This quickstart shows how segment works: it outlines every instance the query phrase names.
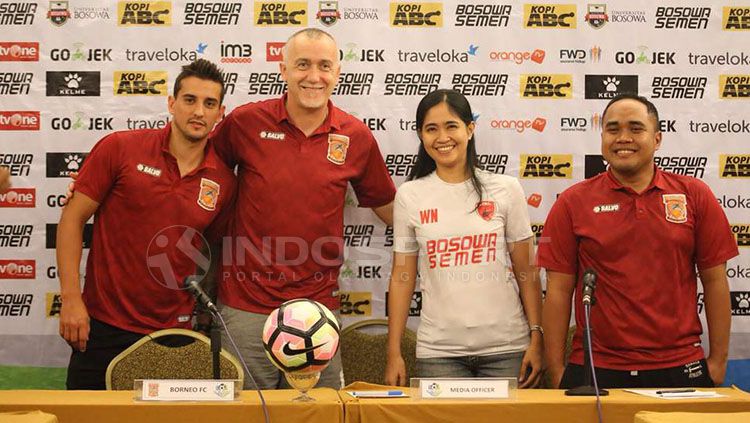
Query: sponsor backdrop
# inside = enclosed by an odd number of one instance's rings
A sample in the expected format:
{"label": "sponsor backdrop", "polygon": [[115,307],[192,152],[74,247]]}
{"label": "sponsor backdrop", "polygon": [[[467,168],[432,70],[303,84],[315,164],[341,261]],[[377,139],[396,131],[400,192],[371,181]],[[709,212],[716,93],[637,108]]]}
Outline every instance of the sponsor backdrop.
{"label": "sponsor backdrop", "polygon": [[[282,45],[291,32],[308,26],[329,30],[338,40],[343,68],[333,101],[365,122],[374,132],[395,182],[401,184],[414,163],[417,146],[414,112],[420,97],[437,88],[453,88],[469,96],[475,114],[480,161],[488,170],[518,177],[526,191],[531,218],[537,235],[556,196],[568,186],[604,170],[599,148],[601,112],[608,99],[621,92],[636,92],[653,100],[661,110],[664,141],[657,161],[663,169],[700,178],[711,186],[729,218],[742,254],[727,265],[733,317],[730,356],[733,361],[730,378],[742,373],[741,360],[750,359],[750,161],[750,49],[750,1],[635,1],[532,3],[481,0],[412,2],[379,0],[335,1],[73,1],[2,1],[0,9],[0,162],[11,169],[15,188],[0,197],[0,365],[64,366],[69,352],[57,334],[60,301],[54,254],[56,224],[69,173],[78,170],[95,142],[110,131],[161,127],[167,124],[166,100],[181,65],[200,57],[220,63],[226,73],[228,107],[280,95],[287,89],[277,73]],[[392,233],[367,210],[357,210],[355,196],[348,195],[345,225],[347,256],[340,279],[343,322],[386,317]],[[414,293],[410,324],[415,326],[422,306],[421,292]],[[698,312],[703,316],[701,293]]]}

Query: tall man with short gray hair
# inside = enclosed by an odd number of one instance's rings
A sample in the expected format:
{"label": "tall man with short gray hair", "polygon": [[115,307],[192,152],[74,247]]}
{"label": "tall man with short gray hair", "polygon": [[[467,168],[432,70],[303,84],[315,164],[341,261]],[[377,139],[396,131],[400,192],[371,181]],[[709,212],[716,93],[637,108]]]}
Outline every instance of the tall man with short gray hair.
{"label": "tall man with short gray hair", "polygon": [[[261,340],[262,327],[267,315],[285,301],[296,298],[311,298],[334,310],[339,308],[337,279],[343,259],[343,216],[347,186],[351,184],[361,207],[371,208],[387,225],[392,223],[392,206],[395,190],[373,135],[361,121],[333,105],[330,98],[340,74],[339,51],[332,36],[321,30],[310,28],[296,32],[286,43],[280,72],[288,87],[287,93],[281,98],[249,103],[235,109],[219,125],[212,137],[219,154],[230,167],[238,166],[239,187],[234,219],[230,230],[231,246],[225,242],[224,257],[218,278],[219,302],[231,333],[239,339],[238,346],[261,390],[287,386],[284,378],[265,356]],[[342,384],[340,356],[338,354],[323,373],[319,385],[340,389]]]}

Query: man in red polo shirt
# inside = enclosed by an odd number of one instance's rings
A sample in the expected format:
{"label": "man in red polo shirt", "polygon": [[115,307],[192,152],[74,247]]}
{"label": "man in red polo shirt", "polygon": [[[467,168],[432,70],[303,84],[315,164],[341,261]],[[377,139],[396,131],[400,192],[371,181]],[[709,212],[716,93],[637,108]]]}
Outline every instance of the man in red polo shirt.
{"label": "man in red polo shirt", "polygon": [[[395,190],[374,137],[363,122],[334,106],[329,99],[340,74],[339,52],[334,39],[324,31],[310,28],[295,33],[286,44],[280,71],[289,91],[281,98],[246,104],[235,109],[218,126],[212,137],[218,153],[230,167],[238,166],[238,195],[231,232],[232,244],[224,247],[224,261],[218,277],[218,291],[224,317],[260,389],[271,389],[286,386],[284,378],[265,356],[261,340],[262,326],[268,314],[287,300],[304,297],[315,300],[336,311],[339,307],[337,278],[343,259],[343,218],[347,186],[351,184],[361,207],[371,208],[387,225],[392,223],[392,202]],[[341,388],[341,366],[338,354],[322,375],[318,386]]]}
{"label": "man in red polo shirt", "polygon": [[[202,240],[200,233],[222,219],[219,215],[232,201],[236,183],[232,172],[217,156],[208,140],[208,134],[224,113],[222,73],[214,64],[205,60],[198,60],[183,68],[175,82],[174,95],[169,97],[168,106],[173,120],[163,129],[116,132],[102,139],[91,151],[76,181],[76,192],[63,210],[57,234],[57,258],[63,303],[60,316],[60,334],[73,348],[67,376],[67,389],[105,389],[105,370],[112,359],[147,333],[166,328],[190,327],[194,301],[189,292],[181,289],[181,280],[196,272],[196,264],[207,268],[198,249]],[[81,294],[79,266],[82,252],[82,232],[85,224],[93,214],[95,218],[92,243],[86,266],[85,285]]]}
{"label": "man in red polo shirt", "polygon": [[[695,178],[663,172],[654,165],[654,153],[661,145],[658,113],[654,105],[642,96],[622,95],[610,101],[603,114],[601,151],[609,166],[608,171],[571,187],[561,194],[549,213],[538,247],[537,264],[547,270],[547,292],[543,312],[546,358],[553,385],[567,388],[583,385],[583,357],[582,340],[584,323],[581,280],[585,269],[590,268],[597,272],[596,304],[591,311],[594,362],[600,387],[660,387],[711,386],[722,382],[726,369],[731,312],[725,267],[727,260],[739,254],[725,214],[708,186]],[[700,343],[701,325],[697,311],[697,288],[696,267],[702,282],[711,353],[706,359]],[[564,368],[564,351],[572,297],[575,290],[576,329],[570,363]]]}

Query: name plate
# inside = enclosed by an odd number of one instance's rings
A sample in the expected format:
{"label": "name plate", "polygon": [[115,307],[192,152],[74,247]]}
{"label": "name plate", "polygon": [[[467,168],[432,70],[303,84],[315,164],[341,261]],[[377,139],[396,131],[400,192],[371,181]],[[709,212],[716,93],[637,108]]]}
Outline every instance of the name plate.
{"label": "name plate", "polygon": [[235,387],[238,381],[232,380],[135,380],[135,388],[138,400],[147,401],[233,401],[239,392]]}
{"label": "name plate", "polygon": [[517,384],[516,378],[423,378],[419,380],[419,389],[422,399],[509,399]]}

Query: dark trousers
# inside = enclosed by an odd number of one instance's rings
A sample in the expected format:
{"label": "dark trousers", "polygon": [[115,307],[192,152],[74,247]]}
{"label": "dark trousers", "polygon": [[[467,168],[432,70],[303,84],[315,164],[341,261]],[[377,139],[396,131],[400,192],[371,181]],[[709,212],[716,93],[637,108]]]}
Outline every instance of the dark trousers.
{"label": "dark trousers", "polygon": [[[595,368],[599,388],[665,388],[688,387],[715,387],[710,377],[705,359],[676,367],[661,369],[632,371]],[[560,389],[566,389],[576,387],[583,384],[584,375],[583,366],[574,364],[568,364],[561,380]]]}
{"label": "dark trousers", "polygon": [[142,338],[143,334],[126,331],[91,318],[89,338],[85,352],[73,350],[69,363],[66,384],[68,390],[106,390],[105,379],[106,370],[109,364],[116,356]]}

